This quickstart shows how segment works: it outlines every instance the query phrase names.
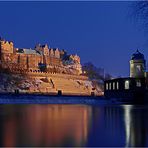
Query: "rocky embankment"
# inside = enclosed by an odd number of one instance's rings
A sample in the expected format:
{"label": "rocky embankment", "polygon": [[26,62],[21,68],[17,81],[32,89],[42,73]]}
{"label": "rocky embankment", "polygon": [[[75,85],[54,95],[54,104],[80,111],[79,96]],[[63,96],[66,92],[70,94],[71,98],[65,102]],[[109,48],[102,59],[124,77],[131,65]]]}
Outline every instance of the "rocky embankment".
{"label": "rocky embankment", "polygon": [[43,76],[39,76],[15,74],[7,74],[1,73],[0,76],[0,93],[14,93],[16,90],[20,92],[21,93],[40,93],[53,94],[57,94],[59,90],[60,92],[61,90],[62,94],[69,95],[91,95],[92,91],[95,95],[102,95],[102,90],[98,88],[96,90],[94,87],[91,81],[82,79],[78,77],[77,78],[75,77],[69,76],[71,77],[61,76],[62,77],[58,76],[56,78],[55,74],[53,77],[52,75],[48,76],[47,75]]}

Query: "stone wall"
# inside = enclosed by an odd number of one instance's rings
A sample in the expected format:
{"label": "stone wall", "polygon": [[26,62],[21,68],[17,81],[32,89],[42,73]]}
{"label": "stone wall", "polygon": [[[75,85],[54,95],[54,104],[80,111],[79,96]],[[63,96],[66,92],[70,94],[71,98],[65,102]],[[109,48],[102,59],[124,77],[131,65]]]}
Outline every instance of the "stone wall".
{"label": "stone wall", "polygon": [[9,53],[1,53],[1,62],[4,63],[10,63],[14,64],[13,63],[25,65],[25,69],[26,67],[28,68],[39,69],[38,64],[41,63],[49,65],[56,65],[61,66],[62,64],[61,60],[58,58],[53,57],[45,56],[30,54],[25,54]]}
{"label": "stone wall", "polygon": [[87,77],[81,76],[80,77],[76,76],[67,75],[57,74],[50,74],[44,75],[46,74],[41,74],[29,73],[28,75],[16,74],[8,74],[0,73],[0,82],[1,80],[0,87],[0,93],[13,93],[16,91],[14,90],[19,90],[20,93],[28,93],[35,94],[33,93],[46,94],[58,94],[58,91],[61,91],[63,95],[85,95],[90,96],[92,91],[93,93],[94,91],[95,95],[102,95],[94,89],[91,81],[89,81]]}

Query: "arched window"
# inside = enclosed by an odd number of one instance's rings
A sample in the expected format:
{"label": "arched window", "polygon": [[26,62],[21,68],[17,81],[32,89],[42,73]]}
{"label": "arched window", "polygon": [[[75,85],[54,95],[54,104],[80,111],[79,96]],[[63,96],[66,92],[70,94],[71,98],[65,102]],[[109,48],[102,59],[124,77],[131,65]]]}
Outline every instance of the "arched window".
{"label": "arched window", "polygon": [[106,90],[108,90],[108,83],[106,83]]}
{"label": "arched window", "polygon": [[129,89],[129,80],[126,80],[125,83],[125,89]]}
{"label": "arched window", "polygon": [[119,82],[117,82],[116,85],[117,91],[119,88]]}
{"label": "arched window", "polygon": [[109,83],[109,90],[111,90],[111,83]]}
{"label": "arched window", "polygon": [[115,82],[113,82],[113,91],[115,88]]}

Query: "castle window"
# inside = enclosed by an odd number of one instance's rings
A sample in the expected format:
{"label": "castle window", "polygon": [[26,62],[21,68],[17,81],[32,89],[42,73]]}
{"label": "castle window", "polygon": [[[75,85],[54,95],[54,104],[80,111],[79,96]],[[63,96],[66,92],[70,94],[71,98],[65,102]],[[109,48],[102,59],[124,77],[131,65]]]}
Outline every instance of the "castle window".
{"label": "castle window", "polygon": [[108,90],[108,83],[106,83],[106,90]]}
{"label": "castle window", "polygon": [[116,85],[117,91],[119,88],[119,82],[117,82]]}
{"label": "castle window", "polygon": [[125,83],[125,89],[129,89],[129,80],[126,80]]}
{"label": "castle window", "polygon": [[141,87],[141,81],[139,80],[136,81],[136,86],[139,87]]}

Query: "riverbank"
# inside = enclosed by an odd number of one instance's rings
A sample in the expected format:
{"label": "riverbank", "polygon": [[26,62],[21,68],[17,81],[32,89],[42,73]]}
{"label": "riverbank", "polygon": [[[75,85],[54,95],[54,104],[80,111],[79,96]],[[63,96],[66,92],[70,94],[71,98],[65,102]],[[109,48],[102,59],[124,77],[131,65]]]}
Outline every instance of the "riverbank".
{"label": "riverbank", "polygon": [[102,103],[108,101],[106,102],[110,102],[109,100],[105,100],[104,97],[85,96],[70,96],[66,95],[64,96],[50,95],[50,96],[46,94],[42,95],[36,94],[20,94],[22,95],[16,94],[0,94],[0,104],[96,104],[102,102]]}
{"label": "riverbank", "polygon": [[11,93],[28,94],[55,95],[62,95],[85,96],[89,96],[93,95],[98,96],[102,96],[103,94],[102,90],[97,86],[94,86],[92,82],[85,76],[81,76],[62,74],[48,74],[44,73],[40,74],[36,73],[30,73],[23,75],[24,74],[4,73],[0,73],[0,93]]}

